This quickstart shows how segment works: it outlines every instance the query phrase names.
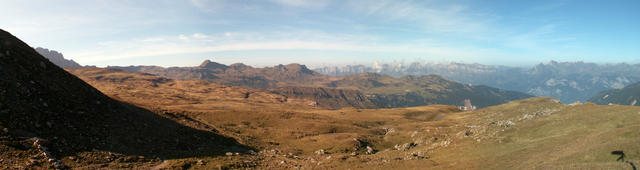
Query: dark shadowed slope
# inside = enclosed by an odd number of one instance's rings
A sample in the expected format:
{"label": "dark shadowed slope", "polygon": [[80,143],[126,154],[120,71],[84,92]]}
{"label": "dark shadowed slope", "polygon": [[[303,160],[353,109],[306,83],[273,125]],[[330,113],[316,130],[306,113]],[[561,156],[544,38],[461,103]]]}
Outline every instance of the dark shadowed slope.
{"label": "dark shadowed slope", "polygon": [[640,105],[640,83],[636,83],[625,87],[621,89],[617,89],[600,92],[600,93],[589,100],[591,102],[602,105],[610,104],[629,105],[636,106]]}
{"label": "dark shadowed slope", "polygon": [[173,158],[200,155],[216,155],[231,149],[241,150],[236,141],[219,135],[206,128],[199,130],[184,126],[147,110],[113,100],[76,77],[58,67],[40,55],[32,48],[7,32],[0,29],[0,168],[29,168],[74,167],[108,163],[122,160],[117,156],[140,155],[147,157]]}

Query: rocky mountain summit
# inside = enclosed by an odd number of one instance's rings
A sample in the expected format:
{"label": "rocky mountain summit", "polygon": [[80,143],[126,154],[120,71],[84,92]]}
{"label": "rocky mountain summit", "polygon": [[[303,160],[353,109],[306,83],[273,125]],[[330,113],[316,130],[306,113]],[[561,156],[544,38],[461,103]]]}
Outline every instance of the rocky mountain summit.
{"label": "rocky mountain summit", "polygon": [[279,65],[272,67],[256,68],[239,63],[228,66],[207,60],[199,66],[195,67],[170,67],[166,68],[155,66],[129,66],[125,67],[111,66],[108,68],[118,69],[133,72],[139,72],[153,74],[177,80],[205,80],[216,83],[241,87],[262,89],[298,85],[312,85],[314,82],[326,79],[327,76],[321,75],[307,68],[306,66],[298,64]]}
{"label": "rocky mountain summit", "polygon": [[210,60],[206,60],[200,65],[198,66],[202,68],[213,69],[224,69],[228,68],[228,66],[214,62],[213,62]]}
{"label": "rocky mountain summit", "polygon": [[50,50],[45,48],[40,47],[36,47],[35,49],[38,53],[46,58],[53,63],[60,67],[65,68],[78,68],[82,67],[81,65],[71,59],[65,59],[62,53],[59,52],[54,50]]}
{"label": "rocky mountain summit", "polygon": [[219,155],[232,148],[243,149],[235,140],[218,135],[214,129],[195,126],[186,126],[148,110],[114,100],[49,61],[32,48],[7,32],[0,30],[0,98],[0,169],[42,169],[83,167],[92,169],[91,165],[101,164],[106,168],[115,163],[119,166],[135,165],[144,167],[148,162],[155,162],[165,159],[205,154],[210,155]]}

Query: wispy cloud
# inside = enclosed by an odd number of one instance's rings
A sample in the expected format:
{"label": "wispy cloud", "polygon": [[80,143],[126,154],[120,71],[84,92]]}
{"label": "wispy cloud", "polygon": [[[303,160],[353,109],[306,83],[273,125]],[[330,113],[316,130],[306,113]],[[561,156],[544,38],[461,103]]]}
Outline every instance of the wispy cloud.
{"label": "wispy cloud", "polygon": [[391,20],[401,21],[411,23],[407,25],[416,25],[425,31],[442,33],[451,32],[456,32],[460,33],[471,32],[486,31],[491,21],[493,16],[477,11],[469,10],[467,6],[458,4],[439,4],[434,1],[427,1],[420,3],[408,0],[373,0],[373,2],[368,0],[352,0],[349,4],[350,7],[366,15],[384,18]]}
{"label": "wispy cloud", "polygon": [[[157,37],[130,40],[119,42],[109,42],[101,43],[101,47],[94,49],[88,49],[83,51],[72,53],[69,55],[80,56],[79,62],[95,63],[103,61],[118,60],[140,57],[173,55],[177,56],[191,54],[224,52],[233,51],[278,50],[304,50],[327,51],[339,51],[373,53],[395,53],[401,55],[449,56],[455,56],[459,57],[472,55],[479,56],[483,56],[496,55],[491,49],[460,50],[474,47],[459,47],[453,48],[436,44],[423,43],[391,44],[378,43],[373,41],[374,37],[361,37],[357,35],[333,35],[321,32],[303,31],[298,32],[273,32],[263,36],[261,33],[247,32],[228,32],[221,34],[206,35],[201,33],[194,33],[189,36],[185,35]],[[279,39],[271,38],[273,37],[279,37]]]}
{"label": "wispy cloud", "polygon": [[269,0],[271,1],[281,5],[282,5],[294,7],[316,8],[323,8],[327,6],[330,2],[330,0]]}
{"label": "wispy cloud", "polygon": [[[428,58],[441,57],[457,58],[463,60],[476,60],[484,58],[494,58],[493,62],[501,62],[507,59],[528,57],[538,59],[543,55],[549,57],[561,55],[565,56],[594,55],[592,46],[599,45],[598,55],[606,55],[620,47],[609,42],[615,39],[626,39],[624,51],[618,54],[636,57],[637,40],[624,35],[639,35],[632,28],[638,27],[636,22],[626,21],[625,16],[602,13],[603,18],[595,18],[584,25],[576,24],[577,20],[566,15],[575,15],[566,11],[576,5],[576,1],[545,2],[541,3],[531,2],[491,2],[431,0],[269,0],[265,1],[249,0],[198,0],[176,1],[163,0],[109,1],[84,1],[68,0],[50,1],[28,0],[6,0],[0,6],[0,28],[7,30],[34,46],[42,46],[64,52],[65,56],[85,64],[100,65],[101,61],[117,61],[121,59],[139,59],[145,56],[165,56],[165,60],[173,60],[166,55],[180,55],[198,53],[223,53],[227,50],[239,55],[250,53],[254,56],[262,55],[254,50],[278,51],[278,53],[292,56],[314,54],[319,56],[325,53],[347,55],[361,52],[362,60],[368,60],[370,56],[404,57],[409,56]],[[602,28],[586,27],[612,17],[612,24]],[[577,16],[591,10],[572,10]],[[625,14],[637,14],[638,10],[626,9]],[[522,6],[522,10],[511,9]],[[146,62],[141,59],[134,62]],[[553,15],[559,12],[563,15]]]}

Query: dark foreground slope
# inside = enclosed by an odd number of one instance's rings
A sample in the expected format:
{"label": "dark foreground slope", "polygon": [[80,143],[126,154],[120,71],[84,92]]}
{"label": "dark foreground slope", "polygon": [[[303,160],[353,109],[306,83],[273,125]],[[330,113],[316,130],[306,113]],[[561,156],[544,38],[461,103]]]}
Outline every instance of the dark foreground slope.
{"label": "dark foreground slope", "polygon": [[90,167],[94,165],[109,166],[115,162],[130,166],[138,163],[153,162],[154,158],[175,158],[202,155],[216,155],[231,149],[242,150],[235,140],[218,135],[205,127],[197,129],[185,126],[146,110],[111,99],[89,85],[55,65],[40,55],[32,48],[7,32],[0,29],[0,169],[14,168]]}
{"label": "dark foreground slope", "polygon": [[591,102],[602,105],[610,104],[629,105],[636,106],[640,105],[639,100],[640,102],[640,83],[636,83],[625,87],[621,89],[615,89],[601,92],[589,100]]}

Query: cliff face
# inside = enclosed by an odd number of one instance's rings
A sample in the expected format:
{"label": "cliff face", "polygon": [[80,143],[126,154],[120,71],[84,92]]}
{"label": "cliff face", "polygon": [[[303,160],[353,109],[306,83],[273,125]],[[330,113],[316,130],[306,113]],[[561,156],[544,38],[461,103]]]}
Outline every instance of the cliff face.
{"label": "cliff face", "polygon": [[63,55],[59,52],[52,50],[51,50],[44,48],[38,47],[34,49],[38,52],[38,53],[46,58],[53,63],[60,67],[65,68],[78,68],[82,67],[81,65],[76,62],[72,60],[65,59]]}

